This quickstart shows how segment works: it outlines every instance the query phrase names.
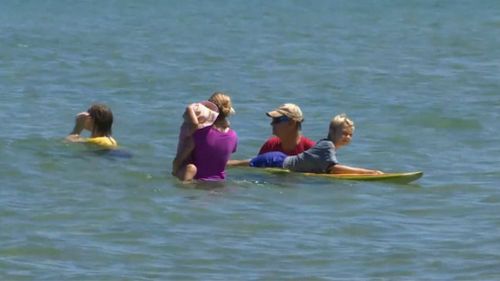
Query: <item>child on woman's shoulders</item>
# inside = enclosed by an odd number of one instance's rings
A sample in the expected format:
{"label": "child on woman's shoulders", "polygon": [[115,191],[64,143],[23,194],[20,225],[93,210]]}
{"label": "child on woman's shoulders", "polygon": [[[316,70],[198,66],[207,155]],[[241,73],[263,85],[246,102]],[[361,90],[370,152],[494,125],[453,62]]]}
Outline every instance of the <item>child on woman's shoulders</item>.
{"label": "child on woman's shoulders", "polygon": [[355,167],[340,164],[336,157],[336,150],[343,146],[348,145],[352,138],[355,127],[353,121],[348,118],[346,114],[341,114],[336,116],[331,120],[329,128],[328,137],[317,142],[315,146],[295,156],[288,156],[281,152],[270,152],[262,154],[254,158],[250,162],[250,166],[255,167],[276,167],[288,169],[292,171],[299,172],[325,173],[338,174],[382,174],[381,171]]}

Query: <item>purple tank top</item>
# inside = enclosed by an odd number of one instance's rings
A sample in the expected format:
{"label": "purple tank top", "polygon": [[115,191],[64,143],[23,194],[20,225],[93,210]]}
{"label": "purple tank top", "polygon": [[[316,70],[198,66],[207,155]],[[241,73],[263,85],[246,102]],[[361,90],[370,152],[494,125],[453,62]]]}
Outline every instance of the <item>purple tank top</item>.
{"label": "purple tank top", "polygon": [[192,154],[193,158],[193,162],[197,168],[197,173],[194,179],[212,181],[222,180],[225,179],[225,167],[229,159],[231,154],[235,152],[237,148],[238,137],[235,131],[231,129],[225,133],[219,131],[210,126],[197,130],[193,135],[195,146],[194,150]]}

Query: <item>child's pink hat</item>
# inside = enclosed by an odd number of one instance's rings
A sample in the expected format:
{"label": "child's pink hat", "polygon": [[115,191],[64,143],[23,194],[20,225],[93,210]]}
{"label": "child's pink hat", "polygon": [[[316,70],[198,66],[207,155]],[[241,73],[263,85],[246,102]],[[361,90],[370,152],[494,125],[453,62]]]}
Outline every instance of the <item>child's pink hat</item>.
{"label": "child's pink hat", "polygon": [[213,124],[216,120],[219,114],[219,110],[217,106],[213,103],[209,101],[202,101],[199,103],[205,106],[207,110],[204,112],[202,112],[203,117],[205,117],[205,121],[202,123],[203,127],[209,126]]}

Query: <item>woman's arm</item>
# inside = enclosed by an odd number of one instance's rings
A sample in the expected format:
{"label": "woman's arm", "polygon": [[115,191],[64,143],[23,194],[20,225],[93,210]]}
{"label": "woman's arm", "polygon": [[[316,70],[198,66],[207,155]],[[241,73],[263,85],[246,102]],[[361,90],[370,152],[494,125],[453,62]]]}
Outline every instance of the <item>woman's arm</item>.
{"label": "woman's arm", "polygon": [[348,166],[346,165],[337,164],[330,167],[328,172],[331,174],[382,174],[384,173],[378,170],[373,170]]}
{"label": "woman's arm", "polygon": [[252,159],[245,159],[243,160],[228,160],[226,167],[243,166],[249,166],[250,160]]}

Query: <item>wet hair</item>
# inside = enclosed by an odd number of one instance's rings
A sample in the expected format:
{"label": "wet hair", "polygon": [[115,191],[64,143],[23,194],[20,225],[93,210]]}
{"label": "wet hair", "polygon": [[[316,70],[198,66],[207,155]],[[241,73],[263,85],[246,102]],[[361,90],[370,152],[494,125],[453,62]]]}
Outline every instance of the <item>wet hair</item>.
{"label": "wet hair", "polygon": [[232,104],[231,99],[229,96],[222,92],[216,92],[212,94],[212,95],[209,99],[209,101],[213,103],[218,107],[219,111],[219,115],[216,120],[220,120],[224,119],[231,114],[234,113],[234,109],[232,108]]}
{"label": "wet hair", "polygon": [[338,129],[347,128],[351,128],[353,131],[355,127],[354,122],[344,113],[337,115],[331,119],[329,126],[329,130],[328,137],[330,139],[333,133],[334,135],[337,130]]}
{"label": "wet hair", "polygon": [[92,135],[105,136],[111,136],[112,132],[113,115],[111,109],[107,106],[103,104],[93,104],[87,111],[92,119],[94,124],[92,132]]}

